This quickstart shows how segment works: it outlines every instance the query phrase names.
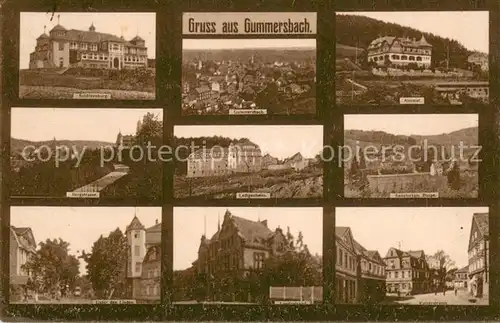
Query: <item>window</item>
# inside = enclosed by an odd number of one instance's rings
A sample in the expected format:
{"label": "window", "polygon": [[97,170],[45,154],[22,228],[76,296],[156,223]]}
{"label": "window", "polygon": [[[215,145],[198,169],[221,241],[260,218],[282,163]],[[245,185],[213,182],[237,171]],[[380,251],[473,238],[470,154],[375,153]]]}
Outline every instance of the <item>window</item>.
{"label": "window", "polygon": [[134,256],[140,256],[140,246],[136,245],[135,247],[134,245]]}
{"label": "window", "polygon": [[59,47],[59,51],[63,51],[64,49],[64,42],[60,42],[58,43]]}
{"label": "window", "polygon": [[98,47],[98,45],[96,44],[91,44],[91,48],[89,48],[93,51],[97,51]]}
{"label": "window", "polygon": [[140,262],[136,262],[135,265],[135,271],[136,273],[140,273],[141,271],[142,263]]}
{"label": "window", "polygon": [[134,234],[134,238],[139,238],[140,234],[140,231],[135,231]]}
{"label": "window", "polygon": [[394,275],[395,277],[393,278],[397,278],[395,279],[400,278],[398,276],[398,272],[396,271],[395,270]]}
{"label": "window", "polygon": [[258,269],[259,269],[263,268],[263,266],[265,255],[264,253],[260,253],[254,252],[253,256],[254,260],[253,268]]}
{"label": "window", "polygon": [[78,49],[78,43],[76,42],[71,42],[70,45],[70,49]]}
{"label": "window", "polygon": [[80,49],[87,50],[87,43],[80,43]]}
{"label": "window", "polygon": [[64,67],[64,61],[63,57],[60,57],[59,62],[59,67]]}

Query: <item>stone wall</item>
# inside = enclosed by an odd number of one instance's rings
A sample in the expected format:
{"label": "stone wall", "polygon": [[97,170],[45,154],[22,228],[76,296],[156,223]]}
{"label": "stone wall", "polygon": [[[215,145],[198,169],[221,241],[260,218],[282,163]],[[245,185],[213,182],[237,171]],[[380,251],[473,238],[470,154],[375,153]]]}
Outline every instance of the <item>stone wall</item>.
{"label": "stone wall", "polygon": [[409,193],[432,192],[437,192],[439,188],[447,185],[447,180],[445,176],[431,176],[430,173],[410,173],[408,174],[396,174],[374,175],[368,175],[367,177],[369,184],[369,189],[372,194]]}

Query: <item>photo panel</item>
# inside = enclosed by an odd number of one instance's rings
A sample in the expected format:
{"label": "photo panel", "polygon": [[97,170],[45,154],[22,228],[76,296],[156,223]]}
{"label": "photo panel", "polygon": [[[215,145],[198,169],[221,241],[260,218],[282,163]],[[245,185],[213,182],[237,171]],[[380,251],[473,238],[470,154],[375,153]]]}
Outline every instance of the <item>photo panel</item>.
{"label": "photo panel", "polygon": [[163,164],[159,149],[163,143],[163,109],[157,109],[35,108],[13,108],[11,113],[10,170],[10,187],[11,197],[20,198],[70,198],[83,199],[132,198],[162,201],[162,184]]}
{"label": "photo panel", "polygon": [[50,99],[155,100],[156,24],[156,14],[152,12],[85,12],[20,12],[19,77],[19,98],[24,99]]}
{"label": "photo panel", "polygon": [[306,12],[261,12],[257,13],[229,12],[217,13],[183,13],[183,27],[182,54],[182,115],[275,115],[316,114],[316,13]]}
{"label": "photo panel", "polygon": [[336,241],[336,304],[420,305],[425,306],[448,305],[468,306],[473,305],[489,305],[490,263],[489,250],[490,232],[488,207],[338,207],[336,211],[335,229]]}
{"label": "photo panel", "polygon": [[160,303],[161,295],[161,207],[33,207],[11,207],[9,268],[10,272],[9,304],[150,304]]}
{"label": "photo panel", "polygon": [[479,169],[481,148],[479,141],[479,114],[345,114],[344,119],[344,157],[343,162],[344,170],[344,197],[349,198],[454,198],[459,199],[479,197]]}
{"label": "photo panel", "polygon": [[488,11],[369,11],[336,12],[336,63],[335,86],[337,104],[356,105],[434,104],[442,105],[485,104],[489,103],[489,25],[490,19]]}
{"label": "photo panel", "polygon": [[174,304],[211,304],[256,305],[283,304],[310,305],[323,303],[323,209],[316,207],[303,208],[235,207],[174,207],[173,300]]}
{"label": "photo panel", "polygon": [[321,158],[323,147],[323,126],[319,125],[201,125],[194,126],[174,126],[174,149],[176,154],[174,175],[173,194],[175,199],[193,199],[201,201],[219,199],[315,199],[323,197],[323,162]]}

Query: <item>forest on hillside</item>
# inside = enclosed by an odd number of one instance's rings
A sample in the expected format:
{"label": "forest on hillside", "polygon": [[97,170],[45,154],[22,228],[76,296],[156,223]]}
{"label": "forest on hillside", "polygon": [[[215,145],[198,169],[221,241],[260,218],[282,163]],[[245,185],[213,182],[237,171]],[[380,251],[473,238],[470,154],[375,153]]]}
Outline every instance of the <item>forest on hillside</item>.
{"label": "forest on hillside", "polygon": [[445,146],[458,145],[461,141],[465,144],[478,144],[478,127],[472,127],[455,131],[450,133],[424,136],[416,135],[407,136],[405,135],[396,135],[381,131],[348,130],[344,131],[345,140],[356,140],[362,142],[371,142],[386,145],[415,145],[419,143],[424,139],[427,139],[429,143]]}
{"label": "forest on hillside", "polygon": [[445,38],[429,33],[422,32],[413,28],[402,26],[398,24],[385,22],[371,18],[362,16],[342,14],[337,14],[335,31],[336,35],[336,43],[366,49],[371,42],[377,38],[383,36],[389,36],[406,37],[420,39],[423,34],[427,41],[433,46],[432,57],[432,62],[438,66],[444,66],[447,56],[447,52],[449,47],[449,67],[464,67],[468,65],[467,58],[473,52],[466,48],[456,40]]}

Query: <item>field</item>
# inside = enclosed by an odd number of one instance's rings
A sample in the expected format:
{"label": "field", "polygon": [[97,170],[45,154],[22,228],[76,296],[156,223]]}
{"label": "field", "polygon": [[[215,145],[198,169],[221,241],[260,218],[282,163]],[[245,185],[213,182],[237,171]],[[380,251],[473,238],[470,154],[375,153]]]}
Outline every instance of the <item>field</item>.
{"label": "field", "polygon": [[323,172],[321,167],[310,167],[300,172],[295,172],[294,170],[272,171],[266,170],[256,173],[248,173],[214,177],[188,178],[184,176],[174,176],[174,197],[178,199],[192,197],[202,197],[209,199],[234,198],[236,193],[241,192],[266,193],[270,193],[272,198],[320,198],[323,194]]}
{"label": "field", "polygon": [[31,99],[72,99],[74,93],[89,93],[110,94],[112,99],[135,100],[153,100],[155,97],[155,76],[153,72],[148,70],[138,71],[115,71],[112,73],[102,70],[90,70],[85,72],[81,69],[71,69],[67,70],[20,70],[20,87],[19,92],[20,98]]}

